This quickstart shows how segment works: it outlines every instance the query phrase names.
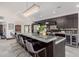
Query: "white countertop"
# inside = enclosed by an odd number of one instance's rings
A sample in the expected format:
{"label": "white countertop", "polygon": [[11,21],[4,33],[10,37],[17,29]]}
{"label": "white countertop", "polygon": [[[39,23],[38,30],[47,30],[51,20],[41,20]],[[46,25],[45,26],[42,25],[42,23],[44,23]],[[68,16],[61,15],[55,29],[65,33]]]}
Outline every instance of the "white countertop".
{"label": "white countertop", "polygon": [[[19,33],[17,34],[22,34],[23,35],[37,40],[40,41],[47,43],[51,42],[52,41],[56,40],[60,37],[56,36],[41,36],[37,34],[31,33]],[[61,38],[64,39],[64,37]]]}

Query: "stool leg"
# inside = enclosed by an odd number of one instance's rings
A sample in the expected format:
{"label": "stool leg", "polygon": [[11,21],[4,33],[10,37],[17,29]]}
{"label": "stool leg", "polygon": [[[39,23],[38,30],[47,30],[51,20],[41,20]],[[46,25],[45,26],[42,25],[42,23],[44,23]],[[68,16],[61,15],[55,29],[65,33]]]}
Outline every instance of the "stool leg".
{"label": "stool leg", "polygon": [[39,57],[38,53],[37,52],[37,57]]}
{"label": "stool leg", "polygon": [[36,52],[35,54],[34,54],[36,58],[37,56]]}
{"label": "stool leg", "polygon": [[45,57],[47,57],[47,53],[45,48]]}

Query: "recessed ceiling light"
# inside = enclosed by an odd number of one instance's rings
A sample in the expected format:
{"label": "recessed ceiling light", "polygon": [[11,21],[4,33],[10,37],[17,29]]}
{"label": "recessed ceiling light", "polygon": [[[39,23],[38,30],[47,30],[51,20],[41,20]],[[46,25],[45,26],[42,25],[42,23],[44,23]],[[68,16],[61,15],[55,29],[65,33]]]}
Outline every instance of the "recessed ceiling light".
{"label": "recessed ceiling light", "polygon": [[79,4],[77,4],[76,7],[79,8]]}
{"label": "recessed ceiling light", "polygon": [[53,11],[53,14],[57,13],[55,12],[57,11]]}

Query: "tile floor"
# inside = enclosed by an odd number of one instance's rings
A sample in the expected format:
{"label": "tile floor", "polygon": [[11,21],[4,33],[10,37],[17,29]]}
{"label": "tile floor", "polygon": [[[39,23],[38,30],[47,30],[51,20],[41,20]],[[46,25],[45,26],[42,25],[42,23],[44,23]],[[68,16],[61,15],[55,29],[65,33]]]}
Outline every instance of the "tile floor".
{"label": "tile floor", "polygon": [[[29,53],[22,48],[16,41],[15,39],[7,40],[1,39],[0,42],[0,57],[32,57]],[[79,57],[79,48],[76,48],[67,46],[65,47],[66,49],[66,57]]]}

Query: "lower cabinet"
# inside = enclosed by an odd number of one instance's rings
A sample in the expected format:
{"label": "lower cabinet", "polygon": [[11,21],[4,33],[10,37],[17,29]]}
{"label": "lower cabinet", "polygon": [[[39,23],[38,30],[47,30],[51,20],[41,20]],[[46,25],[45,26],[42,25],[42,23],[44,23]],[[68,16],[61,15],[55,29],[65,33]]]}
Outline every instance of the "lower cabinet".
{"label": "lower cabinet", "polygon": [[[65,40],[62,41],[57,44],[55,43],[56,41],[51,42],[45,45],[46,49],[46,56],[49,57],[65,57]],[[39,53],[40,58],[41,57],[44,57],[45,55],[45,51],[43,51]]]}

